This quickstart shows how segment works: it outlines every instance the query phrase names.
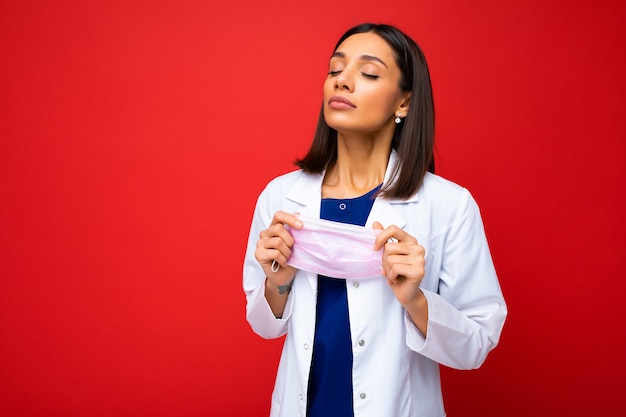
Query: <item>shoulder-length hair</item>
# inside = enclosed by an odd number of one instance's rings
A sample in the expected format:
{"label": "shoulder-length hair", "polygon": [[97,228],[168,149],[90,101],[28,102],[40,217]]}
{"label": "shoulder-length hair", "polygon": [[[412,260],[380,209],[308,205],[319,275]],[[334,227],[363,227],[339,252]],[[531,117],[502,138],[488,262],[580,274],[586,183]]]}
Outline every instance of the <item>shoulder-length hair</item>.
{"label": "shoulder-length hair", "polygon": [[[397,152],[398,161],[390,177],[392,181],[385,185],[380,194],[390,198],[406,199],[415,193],[420,187],[427,172],[434,172],[434,104],[429,70],[423,52],[414,40],[395,27],[384,24],[364,23],[350,29],[342,35],[335,47],[334,52],[344,40],[355,34],[372,32],[382,37],[393,50],[396,62],[402,75],[398,85],[403,92],[412,92],[408,114],[397,126],[390,147]],[[309,173],[321,173],[337,160],[337,132],[327,124],[324,118],[322,105],[313,141],[307,154],[301,159],[295,160],[295,165]]]}

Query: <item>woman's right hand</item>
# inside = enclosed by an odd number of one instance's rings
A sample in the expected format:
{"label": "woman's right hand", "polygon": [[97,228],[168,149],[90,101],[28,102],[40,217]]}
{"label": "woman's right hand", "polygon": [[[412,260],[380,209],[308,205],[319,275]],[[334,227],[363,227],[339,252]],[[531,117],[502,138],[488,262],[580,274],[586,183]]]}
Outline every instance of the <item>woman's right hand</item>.
{"label": "woman's right hand", "polygon": [[267,278],[268,284],[277,289],[289,287],[296,273],[296,268],[287,265],[287,261],[290,255],[294,240],[285,226],[287,226],[298,229],[302,228],[302,223],[295,215],[287,213],[278,210],[274,215],[271,223],[269,227],[261,232],[256,246],[255,257],[263,269]]}

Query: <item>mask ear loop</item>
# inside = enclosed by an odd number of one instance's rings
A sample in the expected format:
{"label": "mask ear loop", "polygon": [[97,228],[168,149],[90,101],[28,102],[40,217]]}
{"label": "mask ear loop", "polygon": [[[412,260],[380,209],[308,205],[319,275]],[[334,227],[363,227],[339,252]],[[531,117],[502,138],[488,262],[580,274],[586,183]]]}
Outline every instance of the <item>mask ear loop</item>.
{"label": "mask ear loop", "polygon": [[278,272],[280,268],[280,264],[277,263],[276,260],[273,260],[271,266],[271,271],[274,273]]}

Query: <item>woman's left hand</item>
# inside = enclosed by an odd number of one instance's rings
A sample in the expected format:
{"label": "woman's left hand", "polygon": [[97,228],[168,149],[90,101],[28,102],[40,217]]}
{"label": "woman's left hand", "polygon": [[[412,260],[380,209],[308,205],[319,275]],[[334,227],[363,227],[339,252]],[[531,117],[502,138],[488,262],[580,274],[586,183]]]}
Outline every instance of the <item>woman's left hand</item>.
{"label": "woman's left hand", "polygon": [[382,273],[386,278],[389,285],[400,303],[406,307],[414,305],[423,295],[420,289],[420,285],[425,273],[425,249],[418,243],[417,239],[405,231],[393,225],[385,228],[378,222],[374,222],[373,227],[378,230],[382,230],[375,240],[374,251],[384,247],[382,259]]}

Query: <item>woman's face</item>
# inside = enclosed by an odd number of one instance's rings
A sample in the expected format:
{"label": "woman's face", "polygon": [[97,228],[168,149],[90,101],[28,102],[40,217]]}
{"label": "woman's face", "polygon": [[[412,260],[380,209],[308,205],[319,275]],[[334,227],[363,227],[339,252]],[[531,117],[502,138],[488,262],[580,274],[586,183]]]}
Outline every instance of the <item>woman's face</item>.
{"label": "woman's face", "polygon": [[361,33],[350,36],[338,46],[329,63],[329,74],[325,81],[323,90],[324,102],[324,116],[327,124],[338,132],[376,133],[386,129],[393,129],[395,114],[400,112],[402,117],[406,116],[410,93],[401,91],[399,87],[401,72],[396,63],[392,49],[379,35],[372,33]]}

